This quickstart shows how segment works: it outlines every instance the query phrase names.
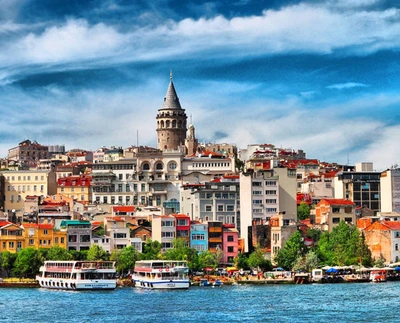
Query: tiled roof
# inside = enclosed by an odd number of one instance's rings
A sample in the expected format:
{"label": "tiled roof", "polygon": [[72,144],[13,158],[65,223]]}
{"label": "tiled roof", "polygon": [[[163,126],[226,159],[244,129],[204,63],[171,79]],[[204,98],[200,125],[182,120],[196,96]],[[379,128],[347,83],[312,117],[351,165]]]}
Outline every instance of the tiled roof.
{"label": "tiled roof", "polygon": [[7,221],[0,221],[0,227],[6,226],[7,225],[12,223],[8,221]]}
{"label": "tiled roof", "polygon": [[384,225],[388,226],[391,230],[400,230],[400,222],[398,221],[383,221]]}
{"label": "tiled roof", "polygon": [[184,214],[171,214],[176,218],[190,218],[188,215]]}
{"label": "tiled roof", "polygon": [[323,199],[319,202],[325,201],[330,205],[355,205],[355,203],[349,200],[343,199]]}
{"label": "tiled roof", "polygon": [[122,213],[129,212],[135,212],[135,207],[133,206],[115,206],[114,205],[113,210],[115,213],[118,212],[124,212]]}

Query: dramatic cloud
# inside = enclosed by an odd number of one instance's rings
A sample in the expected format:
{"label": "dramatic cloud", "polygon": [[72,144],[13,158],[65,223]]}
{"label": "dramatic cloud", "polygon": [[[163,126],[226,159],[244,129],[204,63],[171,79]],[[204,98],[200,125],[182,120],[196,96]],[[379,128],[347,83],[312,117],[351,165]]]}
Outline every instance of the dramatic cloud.
{"label": "dramatic cloud", "polygon": [[360,83],[348,82],[349,83],[345,83],[335,84],[327,86],[328,89],[338,89],[336,90],[348,89],[356,87],[367,87],[368,85]]}
{"label": "dramatic cloud", "polygon": [[309,157],[345,163],[349,157],[354,162],[373,161],[378,169],[398,162],[400,151],[392,139],[399,134],[400,114],[399,78],[400,40],[400,9],[378,0],[275,2],[269,8],[257,1],[216,2],[201,4],[195,2],[179,5],[163,0],[150,3],[129,3],[108,0],[94,8],[90,2],[77,6],[48,5],[40,7],[29,1],[0,1],[0,94],[2,110],[2,126],[0,132],[0,151],[4,157],[8,149],[27,138],[46,144],[65,144],[68,148],[95,149],[103,145],[128,146],[135,143],[156,146],[155,116],[161,105],[168,85],[170,68],[174,71],[175,84],[183,107],[192,118],[199,141],[222,141],[236,144],[243,149],[247,144],[264,142],[295,149],[304,149]]}

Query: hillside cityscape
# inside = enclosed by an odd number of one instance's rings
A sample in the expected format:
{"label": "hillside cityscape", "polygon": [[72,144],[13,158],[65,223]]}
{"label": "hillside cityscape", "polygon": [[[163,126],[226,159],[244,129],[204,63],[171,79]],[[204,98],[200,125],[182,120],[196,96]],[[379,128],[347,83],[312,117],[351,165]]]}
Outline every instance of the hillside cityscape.
{"label": "hillside cityscape", "polygon": [[[171,74],[168,88],[160,108],[155,111],[157,146],[102,147],[95,151],[80,149],[67,150],[63,144],[45,146],[33,140],[26,139],[9,149],[7,158],[1,160],[0,193],[0,252],[15,254],[25,249],[48,249],[56,247],[75,252],[87,251],[94,245],[109,254],[131,247],[138,253],[144,253],[148,243],[158,242],[160,254],[167,254],[179,245],[201,253],[214,255],[215,267],[239,265],[241,255],[258,253],[273,265],[291,269],[295,267],[310,269],[306,257],[314,253],[313,265],[324,263],[331,265],[353,265],[394,264],[400,262],[400,167],[394,165],[383,171],[376,171],[372,162],[361,161],[353,166],[307,158],[306,150],[278,147],[272,143],[249,144],[240,150],[234,143],[200,143],[196,137],[195,128],[180,102]],[[338,244],[328,241],[340,233],[344,235]]]}

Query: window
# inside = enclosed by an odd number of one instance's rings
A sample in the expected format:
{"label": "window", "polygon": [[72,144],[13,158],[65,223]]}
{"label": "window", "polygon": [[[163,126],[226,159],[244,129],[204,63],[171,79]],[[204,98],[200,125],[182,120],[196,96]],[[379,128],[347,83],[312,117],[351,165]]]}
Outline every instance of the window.
{"label": "window", "polygon": [[223,212],[224,210],[224,205],[217,205],[217,209],[219,212]]}
{"label": "window", "polygon": [[119,174],[118,177],[119,180],[123,180],[123,174]]}
{"label": "window", "polygon": [[232,235],[228,235],[227,237],[227,241],[230,242],[234,242],[234,236]]}
{"label": "window", "polygon": [[125,239],[126,237],[126,233],[119,233],[115,232],[114,234],[114,238],[119,239]]}
{"label": "window", "polygon": [[396,242],[395,247],[395,251],[396,251],[400,250],[398,248],[398,244]]}
{"label": "window", "polygon": [[61,243],[63,244],[65,240],[64,241],[64,237],[61,237]]}
{"label": "window", "polygon": [[234,210],[234,205],[227,205],[226,207],[226,211],[229,212],[233,212]]}
{"label": "window", "polygon": [[265,181],[265,185],[268,186],[276,186],[276,181]]}
{"label": "window", "polygon": [[252,191],[253,195],[262,195],[262,191],[253,191],[253,193]]}
{"label": "window", "polygon": [[205,234],[192,234],[192,240],[205,240]]}
{"label": "window", "polygon": [[77,235],[70,235],[68,238],[68,242],[77,242]]}
{"label": "window", "polygon": [[57,237],[55,237],[55,244],[58,244],[59,238]]}
{"label": "window", "polygon": [[229,253],[233,253],[234,251],[234,247],[232,246],[228,246],[227,250]]}
{"label": "window", "polygon": [[14,248],[14,242],[10,241],[9,244],[9,248],[12,249]]}
{"label": "window", "polygon": [[340,222],[340,218],[336,217],[332,218],[332,223],[335,223],[336,224]]}
{"label": "window", "polygon": [[346,217],[345,220],[346,223],[352,223],[352,218],[350,217]]}
{"label": "window", "polygon": [[253,181],[252,186],[262,186],[262,183],[260,182],[254,182]]}
{"label": "window", "polygon": [[267,195],[276,195],[276,190],[266,190],[265,193]]}
{"label": "window", "polygon": [[205,205],[205,211],[207,212],[211,212],[212,210],[212,206],[210,205]]}
{"label": "window", "polygon": [[332,213],[340,213],[340,207],[332,207]]}
{"label": "window", "polygon": [[345,213],[352,213],[352,207],[345,207],[344,209]]}
{"label": "window", "polygon": [[29,245],[34,245],[34,239],[29,239]]}
{"label": "window", "polygon": [[169,169],[171,170],[175,170],[177,168],[177,164],[174,162],[170,162],[169,165]]}
{"label": "window", "polygon": [[161,236],[164,237],[170,238],[174,238],[175,236],[175,232],[162,232]]}
{"label": "window", "polygon": [[164,220],[166,221],[162,221],[162,227],[174,227],[174,221],[170,221]]}

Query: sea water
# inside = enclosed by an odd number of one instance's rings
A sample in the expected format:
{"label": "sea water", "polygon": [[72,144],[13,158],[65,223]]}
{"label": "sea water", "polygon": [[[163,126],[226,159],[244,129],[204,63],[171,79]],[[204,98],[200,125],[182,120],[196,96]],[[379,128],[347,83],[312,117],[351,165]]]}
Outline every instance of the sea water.
{"label": "sea water", "polygon": [[318,284],[302,285],[248,285],[226,286],[216,288],[208,287],[192,287],[186,290],[157,291],[126,287],[110,291],[73,291],[51,290],[39,288],[0,288],[0,322],[158,322],[331,322],[398,322],[400,299],[400,282],[379,283]]}

